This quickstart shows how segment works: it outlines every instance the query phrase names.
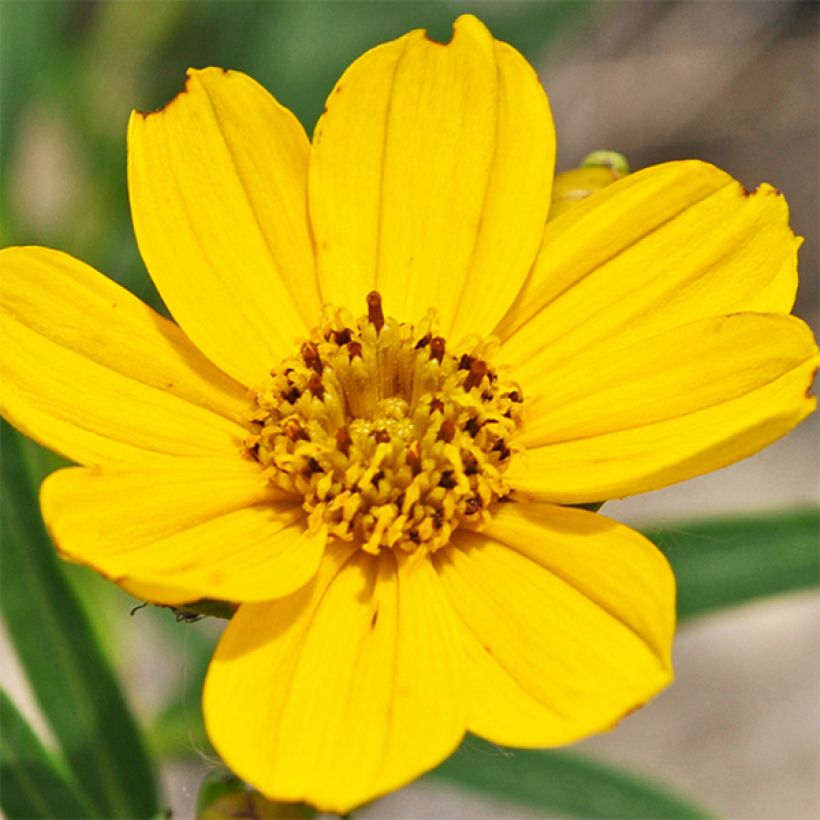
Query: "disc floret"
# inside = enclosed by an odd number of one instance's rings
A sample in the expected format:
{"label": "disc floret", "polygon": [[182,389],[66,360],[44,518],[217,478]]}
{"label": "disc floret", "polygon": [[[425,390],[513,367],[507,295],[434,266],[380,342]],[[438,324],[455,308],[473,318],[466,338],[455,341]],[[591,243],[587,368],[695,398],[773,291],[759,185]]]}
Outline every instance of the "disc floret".
{"label": "disc floret", "polygon": [[513,436],[520,421],[523,398],[519,386],[504,382],[486,359],[493,343],[474,339],[451,351],[446,340],[435,332],[435,316],[432,312],[416,327],[384,315],[378,292],[367,295],[367,314],[355,320],[347,311],[327,308],[320,323],[298,349],[300,354],[284,361],[255,393],[246,445],[249,455],[261,463],[271,484],[303,496],[311,527],[326,525],[331,535],[347,540],[358,539],[363,549],[374,554],[387,547],[431,552],[447,544],[456,527],[480,528],[488,519],[491,505],[510,494],[502,476],[514,449]]}

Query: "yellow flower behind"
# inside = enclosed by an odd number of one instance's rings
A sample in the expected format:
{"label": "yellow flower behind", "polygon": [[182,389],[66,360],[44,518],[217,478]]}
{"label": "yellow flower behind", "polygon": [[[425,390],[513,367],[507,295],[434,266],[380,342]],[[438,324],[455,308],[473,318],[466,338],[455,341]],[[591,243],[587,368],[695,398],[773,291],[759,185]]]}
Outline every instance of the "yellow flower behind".
{"label": "yellow flower behind", "polygon": [[573,507],[663,487],[746,457],[789,431],[816,406],[808,392],[819,354],[809,329],[793,316],[797,246],[782,196],[766,184],[751,194],[722,171],[698,161],[675,162],[639,171],[604,187],[547,221],[554,170],[554,132],[546,95],[522,56],[465,15],[446,46],[417,31],[367,52],[348,69],[332,92],[310,143],[297,120],[248,76],[220,69],[190,70],[185,90],[161,112],[133,115],[129,130],[129,186],[136,236],[146,266],[176,322],[167,321],[90,267],[52,249],[29,247],[2,251],[3,414],[23,432],[84,466],[60,470],[43,482],[43,516],[60,551],[151,601],[176,605],[206,597],[240,605],[217,648],[205,685],[204,710],[209,736],[228,765],[267,796],[342,812],[405,783],[451,754],[468,730],[502,745],[554,746],[606,729],[670,682],[675,584],[663,556],[642,536],[598,514]]}

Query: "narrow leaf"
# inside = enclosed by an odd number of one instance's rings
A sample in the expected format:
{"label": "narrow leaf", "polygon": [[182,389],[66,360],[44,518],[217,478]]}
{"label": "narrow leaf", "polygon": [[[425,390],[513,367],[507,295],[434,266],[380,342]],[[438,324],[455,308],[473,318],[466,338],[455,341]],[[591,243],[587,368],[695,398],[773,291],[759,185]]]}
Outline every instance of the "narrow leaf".
{"label": "narrow leaf", "polygon": [[564,753],[502,749],[475,738],[469,738],[453,756],[427,776],[433,779],[443,781],[481,793],[551,813],[570,817],[618,819],[623,818],[664,818],[668,820],[710,817],[706,811],[651,782],[597,762]]}
{"label": "narrow leaf", "polygon": [[39,739],[4,691],[0,690],[0,776],[0,806],[8,820],[50,820],[55,817],[66,818],[86,818],[102,816],[100,811],[91,805],[66,778]]}
{"label": "narrow leaf", "polygon": [[820,509],[794,511],[771,516],[728,519],[657,529],[646,533],[665,553],[674,570],[678,585],[678,615],[682,619],[765,596],[815,587],[820,577]]}
{"label": "narrow leaf", "polygon": [[40,519],[35,493],[29,482],[17,435],[5,422],[0,427],[2,450],[2,554],[3,568],[0,607],[11,639],[42,711],[78,784],[100,807],[106,817],[119,818],[151,817],[157,810],[156,786],[142,741],[117,682],[96,641],[85,614],[61,572],[57,558]]}

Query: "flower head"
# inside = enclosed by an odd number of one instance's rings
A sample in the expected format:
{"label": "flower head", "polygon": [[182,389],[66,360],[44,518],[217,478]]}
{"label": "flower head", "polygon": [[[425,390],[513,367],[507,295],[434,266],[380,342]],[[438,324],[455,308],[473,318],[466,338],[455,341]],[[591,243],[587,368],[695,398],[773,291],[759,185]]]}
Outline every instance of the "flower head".
{"label": "flower head", "polygon": [[525,59],[467,15],[444,46],[417,31],[367,52],[347,70],[329,97],[311,144],[296,119],[246,75],[214,68],[189,72],[185,90],[160,112],[133,115],[129,130],[129,188],[138,246],[175,324],[79,261],[43,247],[2,251],[3,414],[27,434],[81,464],[49,476],[40,494],[44,517],[63,556],[92,566],[138,596],[168,605],[213,598],[239,605],[210,664],[203,702],[209,735],[229,766],[268,796],[343,811],[405,783],[449,754],[468,730],[503,745],[557,746],[607,728],[670,682],[675,588],[666,560],[646,539],[622,525],[576,506],[650,490],[729,464],[785,434],[815,407],[808,391],[819,354],[808,329],[792,316],[797,247],[782,196],[766,184],[750,194],[721,170],[696,161],[668,163],[623,177],[549,219],[555,137],[546,96]]}

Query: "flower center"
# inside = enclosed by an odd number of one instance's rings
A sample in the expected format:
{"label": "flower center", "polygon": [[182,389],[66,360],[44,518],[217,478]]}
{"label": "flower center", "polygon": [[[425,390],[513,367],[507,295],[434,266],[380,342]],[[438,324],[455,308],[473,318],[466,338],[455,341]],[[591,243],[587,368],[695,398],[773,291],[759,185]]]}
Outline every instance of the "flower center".
{"label": "flower center", "polygon": [[447,544],[456,527],[480,528],[488,519],[490,506],[510,493],[502,477],[512,453],[511,437],[521,419],[522,391],[515,384],[503,382],[486,359],[493,343],[486,340],[468,341],[462,349],[450,351],[446,339],[434,334],[435,316],[432,310],[417,327],[384,316],[380,295],[374,291],[367,296],[368,313],[355,321],[347,311],[327,308],[321,322],[301,346],[299,354],[282,362],[255,394],[246,442],[247,452],[265,468],[270,483],[303,496],[311,527],[327,524],[330,534],[346,540],[357,539],[364,550],[376,554],[384,547],[431,552]]}

